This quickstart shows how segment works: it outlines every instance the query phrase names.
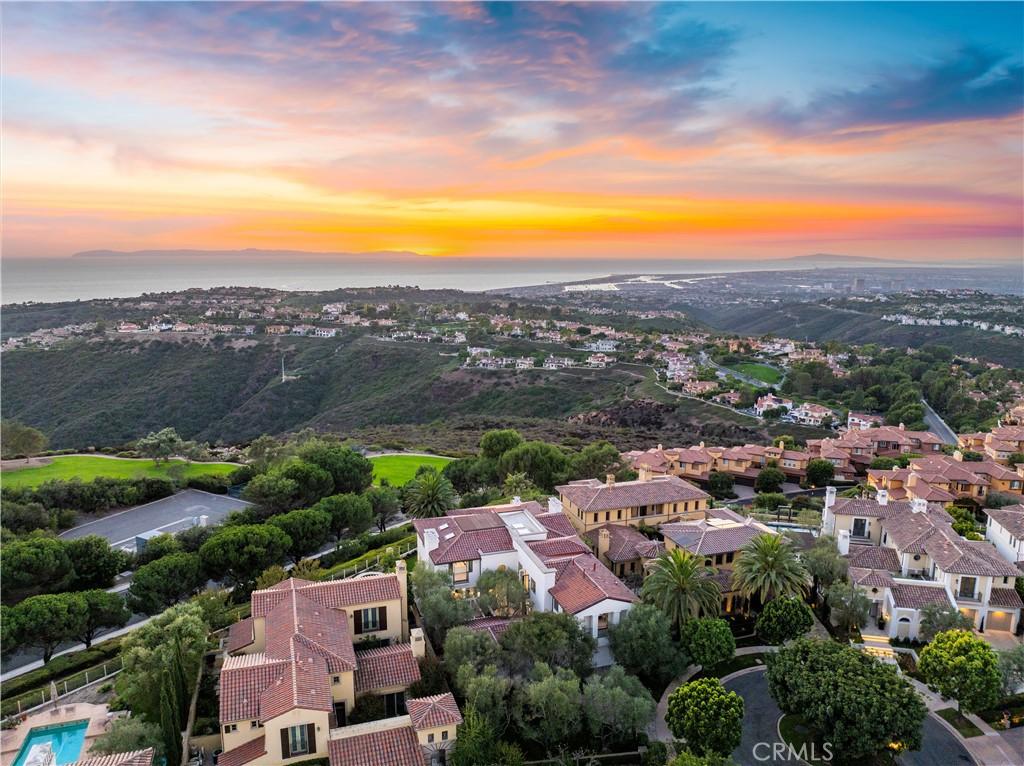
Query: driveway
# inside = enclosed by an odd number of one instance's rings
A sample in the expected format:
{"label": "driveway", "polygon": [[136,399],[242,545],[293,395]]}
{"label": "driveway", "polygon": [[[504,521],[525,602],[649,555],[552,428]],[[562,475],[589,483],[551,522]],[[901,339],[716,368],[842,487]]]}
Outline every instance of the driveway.
{"label": "driveway", "polygon": [[[778,735],[777,723],[782,714],[769,692],[764,671],[759,669],[735,677],[725,682],[725,687],[740,694],[744,699],[745,707],[741,745],[731,756],[741,766],[763,766],[767,764],[802,764],[799,759],[790,757],[781,749],[778,756],[772,753],[772,744],[782,742]],[[921,751],[904,753],[898,760],[904,766],[949,766],[974,764],[973,760],[958,739],[933,716],[928,715],[923,726],[923,743]]]}

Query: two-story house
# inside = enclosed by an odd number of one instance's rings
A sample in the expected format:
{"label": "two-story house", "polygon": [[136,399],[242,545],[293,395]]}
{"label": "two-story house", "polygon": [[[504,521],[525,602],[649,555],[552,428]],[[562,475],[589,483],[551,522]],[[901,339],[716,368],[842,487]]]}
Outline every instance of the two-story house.
{"label": "two-story house", "polygon": [[600,561],[577,535],[573,526],[557,507],[557,501],[552,498],[553,509],[546,511],[536,502],[523,503],[514,498],[512,504],[453,510],[445,517],[416,520],[418,565],[453,573],[452,587],[468,594],[473,593],[481,571],[505,568],[516,572],[529,593],[533,610],[571,613],[596,639],[595,665],[604,666],[613,663],[606,632],[638,601],[635,594]]}
{"label": "two-story house", "polygon": [[958,500],[969,499],[980,506],[991,491],[1019,495],[1024,493],[1024,466],[1017,472],[991,460],[973,462],[963,460],[963,454],[958,450],[953,456],[937,455],[910,459],[907,468],[894,468],[887,470],[868,469],[868,485],[887,490],[892,499],[923,499],[929,502],[939,502],[950,504]]}
{"label": "two-story house", "polygon": [[711,502],[710,495],[692,484],[674,476],[654,476],[618,483],[610,473],[604,482],[594,479],[575,481],[557,487],[561,510],[581,534],[607,523],[655,526],[685,518],[701,518]]}
{"label": "two-story house", "polygon": [[[941,439],[932,432],[908,431],[902,425],[898,427],[887,426],[864,429],[849,429],[838,437],[819,440],[807,440],[808,450],[811,458],[822,457],[835,463],[837,452],[846,453],[846,462],[858,473],[863,474],[875,457],[899,457],[907,454],[940,455],[943,444]],[[822,454],[826,449],[830,455]]]}
{"label": "two-story house", "polygon": [[646,565],[665,551],[664,543],[649,538],[632,526],[619,524],[608,523],[585,533],[582,537],[589,544],[600,561],[621,579],[635,580],[643,578]]}
{"label": "two-story house", "polygon": [[957,437],[958,445],[963,449],[980,452],[988,456],[991,460],[1008,465],[1010,456],[1016,453],[1024,453],[1024,425],[1003,425],[995,428],[988,432],[961,434]]}
{"label": "two-story house", "polygon": [[[952,529],[952,519],[939,504],[930,504],[921,498],[910,501],[836,500],[833,493],[826,495],[826,511],[823,517],[823,532],[837,536],[841,552],[849,556],[851,579],[875,602],[880,604],[880,613],[889,620],[890,637],[917,638],[920,625],[920,610],[929,603],[947,603],[970,618],[978,630],[1012,631],[1016,629],[1022,602],[1014,587],[1015,577],[1021,573],[1015,564],[1005,559],[994,545],[988,542],[966,540]],[[871,547],[890,549],[891,554],[881,550],[866,550]]]}
{"label": "two-story house", "polygon": [[1002,557],[1008,561],[1016,563],[1021,572],[1020,576],[1024,578],[1024,503],[997,509],[983,509],[987,517],[985,538],[995,545]]}
{"label": "two-story house", "polygon": [[727,508],[712,508],[700,519],[667,524],[662,526],[666,551],[682,548],[695,555],[703,557],[705,565],[715,570],[714,578],[721,592],[721,608],[723,613],[730,613],[742,608],[742,599],[732,586],[732,570],[742,554],[741,547],[760,534],[776,534],[773,530],[750,517],[743,516]]}
{"label": "two-story house", "polygon": [[[338,581],[314,582],[293,578],[252,594],[252,614],[231,627],[218,683],[222,750],[218,766],[281,766],[319,758],[328,759],[332,766],[425,766],[443,761],[443,751],[455,741],[461,717],[452,695],[415,700],[406,698],[406,690],[420,678],[418,660],[424,656],[426,642],[420,629],[409,630],[405,561],[398,561],[395,574],[374,574]],[[372,696],[385,714],[381,719],[351,725],[349,718]],[[423,714],[426,708],[439,712]]]}

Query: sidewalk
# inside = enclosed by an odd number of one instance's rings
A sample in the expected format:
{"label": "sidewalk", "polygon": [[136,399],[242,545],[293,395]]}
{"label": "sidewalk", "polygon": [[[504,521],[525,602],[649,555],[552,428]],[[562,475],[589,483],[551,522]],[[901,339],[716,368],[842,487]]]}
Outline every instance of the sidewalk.
{"label": "sidewalk", "polygon": [[[1000,733],[976,715],[964,712],[962,714],[983,732],[982,736],[963,738],[955,727],[940,716],[935,715],[936,719],[958,738],[979,766],[1016,766],[1024,761],[1024,756],[1013,749]],[[930,690],[926,685],[908,676],[904,676],[914,687],[925,702],[929,712],[935,713],[939,710],[958,706],[954,700],[946,700]]]}

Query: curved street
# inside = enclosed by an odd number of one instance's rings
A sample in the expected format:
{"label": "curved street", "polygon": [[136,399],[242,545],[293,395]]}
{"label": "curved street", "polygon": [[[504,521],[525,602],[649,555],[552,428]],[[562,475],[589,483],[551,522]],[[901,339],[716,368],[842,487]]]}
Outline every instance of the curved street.
{"label": "curved street", "polygon": [[[763,766],[767,764],[796,764],[803,763],[798,758],[788,757],[780,750],[781,758],[772,752],[772,744],[781,742],[776,725],[782,713],[770,694],[763,668],[755,668],[737,675],[723,682],[726,688],[743,696],[745,706],[741,746],[731,755],[740,766]],[[934,715],[928,714],[923,725],[923,744],[921,750],[904,753],[898,760],[904,766],[949,766],[973,764],[974,760],[957,738],[936,719]]]}

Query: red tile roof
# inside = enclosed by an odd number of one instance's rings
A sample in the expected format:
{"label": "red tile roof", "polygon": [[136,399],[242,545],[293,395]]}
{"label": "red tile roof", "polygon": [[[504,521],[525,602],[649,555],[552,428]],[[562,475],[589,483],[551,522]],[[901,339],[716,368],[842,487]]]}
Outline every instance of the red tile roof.
{"label": "red tile roof", "polygon": [[418,730],[441,726],[461,724],[463,720],[455,699],[450,692],[432,696],[407,700],[407,709],[414,728]]}
{"label": "red tile roof", "polygon": [[528,542],[527,544],[540,558],[546,562],[553,559],[589,553],[590,549],[576,537],[565,537],[563,538],[556,538],[539,541]]}
{"label": "red tile roof", "polygon": [[361,693],[397,686],[406,687],[421,679],[419,667],[409,644],[396,644],[388,646],[356,652],[355,691]]}
{"label": "red tile roof", "polygon": [[992,588],[990,598],[990,606],[997,606],[1012,609],[1017,609],[1024,608],[1024,603],[1017,591],[1013,588]]}
{"label": "red tile roof", "polygon": [[574,536],[576,532],[572,524],[564,513],[556,511],[535,515],[536,520],[542,524],[548,531],[548,538]]}
{"label": "red tile roof", "polygon": [[400,599],[400,590],[397,576],[393,574],[381,574],[342,580],[319,582],[313,582],[291,578],[271,588],[252,592],[252,617],[263,617],[285,598],[288,592],[297,592],[314,602],[335,609],[343,609],[358,605],[369,604],[378,604],[388,601],[396,601]]}
{"label": "red tile roof", "polygon": [[919,609],[930,604],[951,605],[946,591],[944,587],[909,584],[895,584],[890,589],[895,606],[899,608],[906,608]]}
{"label": "red tile roof", "polygon": [[609,534],[609,548],[606,554],[608,560],[617,563],[631,561],[638,558],[656,558],[664,549],[664,545],[657,541],[651,540],[631,526],[610,523],[584,533],[584,538],[597,550],[601,530],[607,530]]}
{"label": "red tile roof", "polygon": [[479,560],[482,554],[491,554],[514,550],[512,539],[508,530],[498,515],[478,512],[463,516],[452,516],[414,521],[414,526],[419,537],[423,538],[426,530],[434,530],[438,537],[438,547],[429,552],[431,561],[436,564],[447,564],[459,561]]}
{"label": "red tile roof", "polygon": [[253,626],[253,621],[251,617],[243,619],[232,625],[229,629],[228,641],[226,647],[228,652],[235,652],[252,643],[254,639]]}
{"label": "red tile roof", "polygon": [[585,554],[574,558],[566,562],[559,568],[554,586],[549,591],[551,595],[564,611],[574,614],[607,599],[612,599],[632,603],[638,600],[634,593],[591,554]]}
{"label": "red tile roof", "polygon": [[514,620],[514,618],[498,617],[482,617],[467,622],[463,626],[475,631],[486,632],[497,642],[510,625]]}
{"label": "red tile roof", "polygon": [[877,569],[863,568],[850,566],[848,570],[848,574],[852,582],[857,585],[880,589],[893,586],[895,582],[889,571]]}
{"label": "red tile roof", "polygon": [[224,751],[218,758],[218,766],[242,766],[266,754],[265,735],[261,733],[259,736],[233,749]]}
{"label": "red tile roof", "polygon": [[649,479],[609,484],[596,479],[573,482],[556,487],[560,494],[585,512],[599,511],[666,503],[689,501],[710,498],[707,493],[686,481],[674,476],[660,476]]}
{"label": "red tile roof", "polygon": [[249,719],[260,719],[260,699],[262,692],[284,674],[289,663],[287,660],[272,660],[262,653],[227,658],[221,672],[220,679],[219,704],[220,709],[219,718],[224,723]]}
{"label": "red tile roof", "polygon": [[88,758],[71,763],[66,766],[151,766],[155,752],[153,747],[144,749]]}
{"label": "red tile roof", "polygon": [[745,544],[761,534],[775,534],[771,529],[751,518],[723,509],[715,509],[716,513],[711,518],[695,521],[674,522],[662,525],[661,530],[666,539],[672,540],[676,545],[698,555],[712,555],[737,551]]}
{"label": "red tile roof", "polygon": [[863,569],[876,570],[884,570],[890,572],[897,572],[901,571],[899,556],[895,549],[884,546],[862,545],[850,545],[848,556],[849,566]]}
{"label": "red tile roof", "polygon": [[330,766],[425,766],[427,761],[421,749],[414,730],[409,726],[399,728],[373,731],[368,733],[329,741],[329,754]]}
{"label": "red tile roof", "polygon": [[997,523],[1019,539],[1024,539],[1024,504],[1016,504],[1018,505],[1007,506],[997,509],[984,509],[984,512]]}

